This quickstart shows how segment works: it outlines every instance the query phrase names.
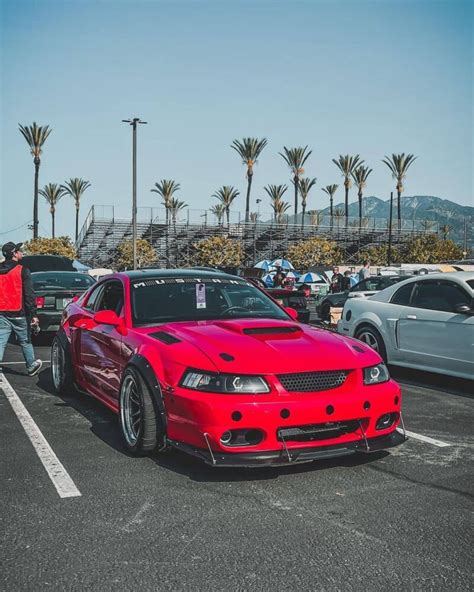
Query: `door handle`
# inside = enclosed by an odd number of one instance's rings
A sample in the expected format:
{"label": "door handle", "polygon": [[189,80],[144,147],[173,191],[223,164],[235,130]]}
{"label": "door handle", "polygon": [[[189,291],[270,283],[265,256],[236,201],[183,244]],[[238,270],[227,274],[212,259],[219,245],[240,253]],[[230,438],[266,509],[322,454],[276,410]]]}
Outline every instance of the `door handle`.
{"label": "door handle", "polygon": [[417,316],[416,318],[416,315],[407,315],[407,317],[406,318],[410,320],[416,320]]}

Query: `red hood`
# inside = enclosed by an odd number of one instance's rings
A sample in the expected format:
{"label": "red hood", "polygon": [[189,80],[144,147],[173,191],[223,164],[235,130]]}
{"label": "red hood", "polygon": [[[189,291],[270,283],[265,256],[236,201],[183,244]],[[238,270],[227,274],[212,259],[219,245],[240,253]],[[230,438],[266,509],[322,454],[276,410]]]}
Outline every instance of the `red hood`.
{"label": "red hood", "polygon": [[[373,365],[380,362],[380,358],[374,351],[362,344],[334,333],[289,321],[250,319],[237,320],[186,322],[172,323],[160,326],[159,330],[164,331],[197,349],[211,361],[220,372],[231,372],[269,374],[341,369],[351,369]],[[189,356],[189,349],[177,343],[173,347],[176,361],[192,366],[193,362]],[[179,360],[180,349],[187,359]],[[224,360],[222,354],[227,354],[224,358],[232,356],[233,360]],[[156,328],[144,332],[156,331]]]}

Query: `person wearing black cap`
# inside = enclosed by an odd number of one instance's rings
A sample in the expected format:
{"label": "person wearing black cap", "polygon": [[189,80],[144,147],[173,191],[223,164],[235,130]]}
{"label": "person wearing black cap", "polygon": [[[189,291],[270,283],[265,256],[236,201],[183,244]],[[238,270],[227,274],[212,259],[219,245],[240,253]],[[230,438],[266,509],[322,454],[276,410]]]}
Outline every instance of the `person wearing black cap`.
{"label": "person wearing black cap", "polygon": [[2,253],[5,258],[4,262],[0,264],[0,366],[3,359],[4,352],[10,335],[14,332],[22,349],[28,375],[33,376],[38,373],[42,366],[41,360],[36,359],[30,337],[28,318],[34,324],[39,323],[36,313],[36,303],[30,270],[20,264],[24,254],[21,252],[22,243],[7,242],[2,248]]}

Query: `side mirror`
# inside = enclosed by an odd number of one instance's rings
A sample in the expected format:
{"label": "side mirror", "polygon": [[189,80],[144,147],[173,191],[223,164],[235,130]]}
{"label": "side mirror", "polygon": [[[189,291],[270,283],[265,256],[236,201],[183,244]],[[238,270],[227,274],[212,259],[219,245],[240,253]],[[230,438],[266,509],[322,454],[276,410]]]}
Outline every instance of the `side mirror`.
{"label": "side mirror", "polygon": [[94,314],[94,319],[95,323],[116,326],[120,325],[123,321],[116,315],[115,311],[109,310],[101,310]]}
{"label": "side mirror", "polygon": [[465,304],[456,304],[454,308],[454,312],[461,314],[474,314],[474,311],[469,305]]}
{"label": "side mirror", "polygon": [[285,311],[287,312],[292,319],[297,320],[298,318],[298,311],[291,307],[285,307]]}

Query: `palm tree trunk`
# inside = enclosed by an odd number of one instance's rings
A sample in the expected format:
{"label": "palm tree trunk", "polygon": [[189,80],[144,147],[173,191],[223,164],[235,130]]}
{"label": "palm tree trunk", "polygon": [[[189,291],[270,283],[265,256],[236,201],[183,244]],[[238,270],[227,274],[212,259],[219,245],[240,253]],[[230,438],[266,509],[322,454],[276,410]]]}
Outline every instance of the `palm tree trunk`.
{"label": "palm tree trunk", "polygon": [[362,225],[362,193],[360,190],[358,194],[359,204],[359,231],[361,231]]}
{"label": "palm tree trunk", "polygon": [[253,173],[249,171],[248,172],[247,174],[248,182],[246,200],[245,221],[247,223],[249,222],[250,212],[250,196],[252,181]]}
{"label": "palm tree trunk", "polygon": [[53,210],[51,211],[52,223],[52,237],[54,240],[55,236],[55,210]]}
{"label": "palm tree trunk", "polygon": [[298,204],[298,184],[299,180],[297,175],[295,175],[293,181],[294,179],[295,195],[294,207],[295,219],[295,225],[297,222]]}
{"label": "palm tree trunk", "polygon": [[34,161],[35,167],[34,190],[34,195],[33,218],[33,237],[34,239],[38,238],[38,229],[39,225],[38,214],[38,192],[39,176],[40,158],[35,156]]}
{"label": "palm tree trunk", "polygon": [[301,227],[303,230],[304,226],[304,223],[306,207],[304,203],[302,206],[302,218]]}
{"label": "palm tree trunk", "polygon": [[346,229],[348,227],[349,217],[349,188],[347,184],[345,186],[345,225]]}
{"label": "palm tree trunk", "polygon": [[331,196],[330,201],[330,226],[331,232],[333,229],[333,199]]}
{"label": "palm tree trunk", "polygon": [[78,236],[79,216],[79,208],[80,207],[76,206],[76,210],[75,229],[75,241],[77,244]]}
{"label": "palm tree trunk", "polygon": [[227,222],[227,226],[230,227],[230,213],[229,208],[226,208],[226,214]]}
{"label": "palm tree trunk", "polygon": [[401,191],[397,189],[397,208],[398,226],[398,230],[401,230]]}

